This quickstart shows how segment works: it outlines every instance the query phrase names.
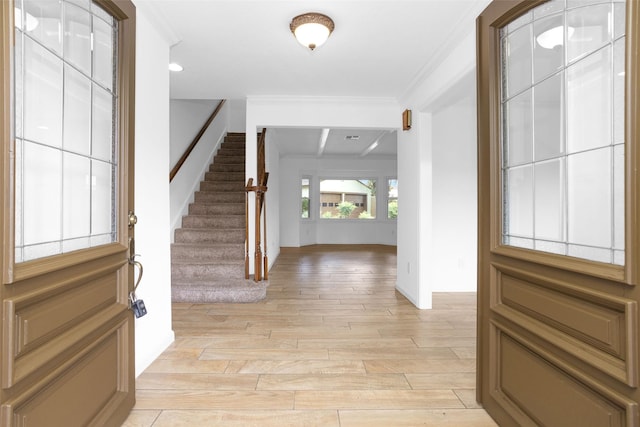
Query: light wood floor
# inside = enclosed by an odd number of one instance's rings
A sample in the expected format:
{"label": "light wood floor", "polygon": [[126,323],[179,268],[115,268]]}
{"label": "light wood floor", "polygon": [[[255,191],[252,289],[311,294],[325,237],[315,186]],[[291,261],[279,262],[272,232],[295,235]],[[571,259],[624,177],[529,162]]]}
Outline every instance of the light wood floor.
{"label": "light wood floor", "polygon": [[137,379],[137,404],[124,426],[158,427],[197,426],[341,426],[495,426],[494,421],[475,403],[475,293],[434,294],[434,309],[420,311],[395,289],[396,273],[396,248],[380,246],[315,246],[283,250],[271,272],[267,300],[256,304],[215,304],[207,305],[175,304],[173,323],[177,341]]}

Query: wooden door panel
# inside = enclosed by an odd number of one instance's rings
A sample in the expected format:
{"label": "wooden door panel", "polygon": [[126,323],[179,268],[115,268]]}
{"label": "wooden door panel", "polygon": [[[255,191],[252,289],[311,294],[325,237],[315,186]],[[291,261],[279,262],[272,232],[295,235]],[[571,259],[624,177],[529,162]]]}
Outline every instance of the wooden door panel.
{"label": "wooden door panel", "polygon": [[541,347],[534,344],[505,325],[495,322],[492,326],[496,356],[501,360],[501,367],[493,379],[493,393],[495,398],[501,401],[519,425],[541,425],[550,426],[559,425],[588,427],[593,426],[624,426],[637,417],[637,403],[621,395],[614,389],[600,384],[577,372],[569,365],[558,359]]}
{"label": "wooden door panel", "polygon": [[[2,344],[2,352],[5,356],[3,366],[3,388],[9,388],[29,376],[37,374],[39,370],[50,371],[65,363],[74,356],[77,349],[92,345],[94,335],[112,324],[119,317],[129,314],[127,297],[126,263],[121,260],[126,255],[122,253],[116,265],[106,264],[93,272],[70,279],[64,274],[60,274],[61,282],[52,281],[48,286],[38,287],[36,291],[25,293],[15,292],[24,285],[19,283],[11,285],[17,297],[4,299],[5,320]],[[104,270],[111,270],[107,275]],[[29,288],[28,282],[24,287]]]}
{"label": "wooden door panel", "polygon": [[[638,352],[637,302],[630,299],[576,285],[569,282],[530,273],[525,269],[519,269],[492,262],[492,276],[490,290],[491,308],[496,314],[525,329],[551,346],[590,365],[630,386],[637,386]],[[623,286],[617,283],[609,283],[612,288]]]}
{"label": "wooden door panel", "polygon": [[96,337],[91,345],[83,346],[83,350],[38,383],[36,387],[31,387],[19,393],[2,406],[2,425],[11,426],[87,426],[107,407],[117,404],[126,397],[128,391],[127,382],[122,380],[113,367],[118,365],[127,344],[126,340],[130,333],[126,318],[122,315],[120,321],[107,331]]}

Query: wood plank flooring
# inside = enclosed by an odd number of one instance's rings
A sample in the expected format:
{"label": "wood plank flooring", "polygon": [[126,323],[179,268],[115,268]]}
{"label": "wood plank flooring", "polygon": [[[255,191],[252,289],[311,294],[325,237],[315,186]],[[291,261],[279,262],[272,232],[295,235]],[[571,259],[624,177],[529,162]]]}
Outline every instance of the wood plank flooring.
{"label": "wood plank flooring", "polygon": [[266,301],[249,304],[174,304],[173,321],[176,340],[137,380],[136,405],[124,427],[226,426],[343,426],[496,426],[493,420],[475,403],[475,339],[476,293],[454,293],[434,294],[434,309],[420,311],[395,289],[396,273],[396,248],[381,246],[339,246],[322,245],[282,251],[270,275]]}

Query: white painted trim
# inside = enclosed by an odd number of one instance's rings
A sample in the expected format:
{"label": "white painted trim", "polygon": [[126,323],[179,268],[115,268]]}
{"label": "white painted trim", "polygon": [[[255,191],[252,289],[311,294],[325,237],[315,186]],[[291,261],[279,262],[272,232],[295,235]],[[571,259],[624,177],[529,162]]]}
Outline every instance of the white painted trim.
{"label": "white painted trim", "polygon": [[165,16],[154,2],[146,0],[133,0],[136,8],[143,12],[145,17],[152,25],[154,29],[167,43],[171,47],[179,43],[182,39],[182,38],[173,27],[170,20],[165,17]]}
{"label": "white painted trim", "polygon": [[169,330],[164,333],[163,337],[156,336],[154,340],[155,345],[153,349],[145,348],[143,358],[139,357],[140,352],[136,352],[137,357],[136,359],[135,374],[136,378],[158,358],[175,340],[175,334],[173,330]]}

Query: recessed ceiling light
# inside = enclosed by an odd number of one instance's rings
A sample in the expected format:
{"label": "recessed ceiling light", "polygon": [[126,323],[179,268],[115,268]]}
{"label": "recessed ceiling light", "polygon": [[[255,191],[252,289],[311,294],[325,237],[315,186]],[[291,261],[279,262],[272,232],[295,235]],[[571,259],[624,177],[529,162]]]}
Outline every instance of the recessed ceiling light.
{"label": "recessed ceiling light", "polygon": [[170,63],[169,66],[169,70],[172,71],[178,72],[183,71],[183,67],[180,65],[176,63]]}

